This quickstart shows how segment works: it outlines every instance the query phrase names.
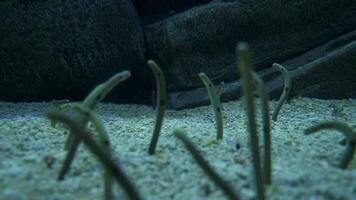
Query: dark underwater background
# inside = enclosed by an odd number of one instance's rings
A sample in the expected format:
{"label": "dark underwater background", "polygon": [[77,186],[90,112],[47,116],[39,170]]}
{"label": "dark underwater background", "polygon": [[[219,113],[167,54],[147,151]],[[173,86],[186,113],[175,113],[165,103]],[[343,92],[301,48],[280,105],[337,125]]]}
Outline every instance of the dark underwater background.
{"label": "dark underwater background", "polygon": [[166,199],[301,200],[353,200],[356,196],[356,0],[296,1],[278,0],[2,0],[0,4],[0,199],[107,199]]}

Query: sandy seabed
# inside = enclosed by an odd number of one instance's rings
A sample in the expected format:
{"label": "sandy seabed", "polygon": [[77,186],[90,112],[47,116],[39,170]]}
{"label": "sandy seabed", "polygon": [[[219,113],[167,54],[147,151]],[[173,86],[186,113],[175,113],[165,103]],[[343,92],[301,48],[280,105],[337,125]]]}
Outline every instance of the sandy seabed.
{"label": "sandy seabed", "polygon": [[[144,199],[175,199],[179,200],[216,199],[227,199],[223,192],[205,175],[182,144],[173,136],[173,130],[182,127],[187,131],[189,137],[212,167],[231,185],[243,200],[255,199],[251,161],[246,122],[246,114],[241,101],[223,103],[224,113],[224,139],[217,143],[213,112],[211,106],[206,106],[178,111],[167,111],[155,156],[149,156],[147,152],[155,120],[155,112],[150,106],[136,105],[119,105],[108,103],[99,104],[96,111],[102,119],[110,137],[114,158],[137,188]],[[50,126],[50,121],[44,117],[45,112],[55,108],[53,103],[15,103],[0,102],[0,199],[37,199],[103,199],[103,168],[83,144],[79,148],[69,174],[60,183],[56,179],[66,153],[63,147],[67,136],[67,131],[63,128],[54,128]],[[345,171],[332,165],[338,162],[346,147],[339,143],[344,136],[336,131],[324,131],[308,136],[302,134],[306,128],[327,120],[341,120],[356,128],[356,99],[334,100],[324,100],[304,98],[298,98],[283,106],[277,121],[272,123],[273,185],[265,187],[267,199],[294,200],[308,199],[352,200],[356,199],[356,156]],[[114,188],[116,200],[127,198],[119,185],[115,184]],[[270,102],[270,111],[274,109],[276,102]],[[262,119],[258,113],[258,119]]]}

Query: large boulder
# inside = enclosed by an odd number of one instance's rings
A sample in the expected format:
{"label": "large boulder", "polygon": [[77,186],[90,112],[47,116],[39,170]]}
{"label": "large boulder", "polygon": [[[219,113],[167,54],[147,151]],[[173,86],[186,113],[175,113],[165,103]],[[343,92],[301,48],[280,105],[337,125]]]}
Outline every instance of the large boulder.
{"label": "large boulder", "polygon": [[210,2],[212,0],[168,0],[170,1],[164,0],[132,0],[140,15],[145,23],[150,23],[161,20],[168,17],[168,16],[181,12],[190,8],[196,6]]}
{"label": "large boulder", "polygon": [[[281,62],[289,71],[292,81],[292,87],[290,93],[290,99],[299,96],[304,96],[328,99],[333,98],[356,98],[356,30],[354,30],[342,35],[319,46],[290,59]],[[206,88],[204,87],[194,89],[185,91],[173,92],[169,93],[169,106],[173,109],[181,109],[210,104]],[[262,77],[265,82],[267,91],[271,99],[276,99],[280,97],[284,84],[284,80],[280,73],[275,71],[270,66],[257,72]],[[226,82],[221,89],[221,97],[222,101],[234,100],[241,97],[241,83],[239,79],[234,81]]]}
{"label": "large boulder", "polygon": [[297,56],[340,35],[352,30],[356,27],[356,1],[344,0],[315,1],[305,0],[299,0],[295,1],[285,0],[250,1],[235,0],[233,1],[214,1],[203,6],[197,7],[171,17],[159,22],[145,26],[145,31],[149,57],[156,60],[161,66],[167,77],[168,89],[172,92],[193,89],[203,85],[197,74],[204,71],[214,82],[230,81],[238,78],[235,62],[235,46],[238,41],[247,41],[254,51],[254,64],[257,70],[269,67],[274,62],[280,62]]}
{"label": "large boulder", "polygon": [[[115,73],[125,69],[135,72],[141,69],[144,62],[145,49],[142,29],[140,20],[130,0],[96,0],[64,1],[60,0],[42,1],[4,0],[0,2],[0,100],[17,101],[26,101],[60,99],[66,98],[81,99],[97,84],[105,80]],[[135,85],[135,80],[130,82]]]}

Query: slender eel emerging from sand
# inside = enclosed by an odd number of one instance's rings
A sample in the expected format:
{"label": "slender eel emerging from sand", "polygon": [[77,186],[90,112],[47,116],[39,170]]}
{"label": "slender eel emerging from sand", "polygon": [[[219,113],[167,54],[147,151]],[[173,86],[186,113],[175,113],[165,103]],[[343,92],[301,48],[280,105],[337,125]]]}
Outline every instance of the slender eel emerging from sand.
{"label": "slender eel emerging from sand", "polygon": [[130,199],[135,200],[140,200],[141,198],[139,194],[134,186],[129,179],[123,172],[111,157],[108,153],[107,149],[101,145],[97,144],[91,137],[89,133],[78,119],[74,119],[69,117],[63,113],[58,111],[48,112],[47,116],[49,119],[59,121],[67,125],[70,129],[72,134],[81,139],[86,144],[88,148],[103,165],[112,177],[116,179],[116,180],[122,187],[129,197]]}
{"label": "slender eel emerging from sand", "polygon": [[199,151],[195,148],[193,144],[186,135],[186,134],[182,129],[178,129],[174,131],[174,135],[183,143],[185,147],[191,154],[194,159],[212,181],[221,189],[222,189],[229,199],[233,200],[237,200],[240,199],[236,193],[234,191],[228,184],[228,183],[221,178],[207,162],[200,154]]}
{"label": "slender eel emerging from sand", "polygon": [[282,106],[286,100],[287,100],[291,89],[292,81],[288,71],[285,67],[279,64],[275,63],[272,66],[274,70],[279,71],[282,75],[284,78],[284,88],[280,98],[274,111],[272,116],[272,120],[275,121],[277,120],[278,114]]}
{"label": "slender eel emerging from sand", "polygon": [[254,173],[255,177],[254,177],[257,196],[257,200],[264,200],[265,198],[263,181],[262,180],[261,169],[259,148],[256,124],[255,111],[253,99],[254,83],[252,72],[252,68],[250,51],[249,47],[247,43],[239,43],[236,48],[237,58],[238,62],[238,66],[242,80],[243,84],[244,100],[247,108],[248,124],[248,130],[250,138],[250,147],[252,155]]}
{"label": "slender eel emerging from sand", "polygon": [[85,99],[83,103],[83,106],[92,109],[94,109],[97,104],[98,103],[103,100],[112,89],[117,86],[120,82],[124,81],[130,77],[131,75],[130,71],[124,71],[119,73],[118,73],[113,76],[109,79],[103,83],[98,85]]}
{"label": "slender eel emerging from sand", "polygon": [[263,119],[263,124],[264,146],[264,150],[263,171],[263,180],[265,184],[270,185],[272,181],[272,175],[271,171],[272,167],[271,158],[271,134],[269,110],[268,100],[268,96],[265,89],[265,85],[263,81],[257,74],[257,73],[253,72],[253,77],[257,84],[257,87],[256,87],[258,95],[260,98],[260,102]]}
{"label": "slender eel emerging from sand", "polygon": [[[108,135],[103,123],[95,112],[79,104],[73,106],[73,110],[74,109],[79,113],[87,118],[91,122],[98,133],[100,140],[101,145],[104,147],[107,152],[107,155],[111,157],[111,153],[109,136]],[[112,184],[112,177],[109,171],[105,170],[104,176],[104,198],[105,200],[109,200],[113,199]]]}
{"label": "slender eel emerging from sand", "polygon": [[223,127],[222,110],[220,100],[220,95],[214,85],[210,80],[205,73],[200,73],[199,76],[202,81],[207,89],[209,98],[214,110],[216,123],[217,129],[217,140],[221,140],[223,137]]}
{"label": "slender eel emerging from sand", "polygon": [[305,130],[305,134],[308,135],[324,129],[333,129],[341,132],[345,137],[347,142],[346,145],[347,145],[345,153],[344,153],[340,162],[338,166],[342,169],[346,169],[349,163],[350,163],[354,156],[356,148],[356,132],[352,130],[353,129],[343,122],[337,121],[326,121]]}
{"label": "slender eel emerging from sand", "polygon": [[[86,108],[90,109],[94,109],[97,104],[98,103],[105,98],[108,93],[117,85],[121,82],[127,79],[132,75],[129,71],[124,71],[116,74],[109,79],[105,82],[97,86],[85,99],[82,104],[83,107]],[[66,144],[68,151],[67,155],[62,166],[59,176],[58,175],[58,180],[63,180],[65,175],[69,170],[77,149],[80,143],[80,139],[70,132],[69,136],[68,136]],[[88,120],[85,116],[78,115],[79,120],[83,126],[85,128],[88,121]]]}
{"label": "slender eel emerging from sand", "polygon": [[160,68],[153,60],[149,60],[147,63],[154,75],[156,80],[156,95],[157,93],[156,102],[156,120],[153,133],[149,147],[148,152],[151,155],[155,153],[156,148],[158,141],[163,120],[167,103],[167,97],[166,86],[165,77]]}

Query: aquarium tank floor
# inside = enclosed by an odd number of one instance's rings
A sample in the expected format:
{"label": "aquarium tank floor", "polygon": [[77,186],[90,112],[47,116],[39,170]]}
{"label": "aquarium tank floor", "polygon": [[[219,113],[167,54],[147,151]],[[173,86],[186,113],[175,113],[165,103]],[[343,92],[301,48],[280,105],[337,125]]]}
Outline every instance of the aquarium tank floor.
{"label": "aquarium tank floor", "polygon": [[[148,106],[140,105],[119,105],[108,103],[100,103],[95,110],[102,119],[109,134],[114,158],[137,188],[144,199],[178,199],[182,200],[217,199],[226,199],[224,193],[215,186],[193,159],[191,155],[173,135],[174,129],[182,127],[203,156],[216,171],[239,195],[242,200],[253,200],[255,196],[245,110],[241,101],[223,103],[224,121],[224,139],[217,143],[214,113],[211,106],[205,106],[179,111],[167,110],[155,155],[148,155],[147,150],[151,137],[155,120],[155,110]],[[12,199],[16,200],[29,199],[103,199],[103,167],[82,143],[69,172],[63,181],[57,181],[57,177],[66,153],[64,145],[68,132],[65,127],[53,128],[49,120],[44,117],[45,113],[55,108],[55,103],[16,103],[0,102],[0,199]],[[307,199],[354,200],[356,196],[356,157],[345,171],[332,165],[338,162],[345,148],[340,142],[344,138],[340,132],[330,130],[307,136],[303,135],[305,129],[326,120],[341,120],[356,129],[356,99],[334,100],[325,100],[305,98],[297,98],[284,105],[276,121],[272,121],[272,170],[273,178],[271,186],[266,186],[266,199],[294,200]],[[115,182],[114,191],[115,199],[127,199],[126,195]],[[261,115],[257,113],[259,135],[262,146]],[[277,102],[271,101],[269,110],[274,111]]]}

